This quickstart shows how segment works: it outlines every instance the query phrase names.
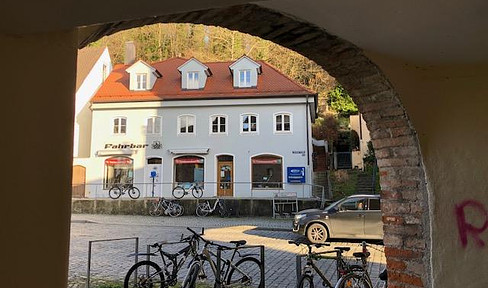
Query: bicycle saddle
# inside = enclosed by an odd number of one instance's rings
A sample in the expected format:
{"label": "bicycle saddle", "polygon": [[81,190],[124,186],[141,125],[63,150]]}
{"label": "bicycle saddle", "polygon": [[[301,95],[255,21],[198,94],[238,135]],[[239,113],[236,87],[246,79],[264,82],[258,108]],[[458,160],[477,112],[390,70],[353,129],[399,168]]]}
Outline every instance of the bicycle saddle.
{"label": "bicycle saddle", "polygon": [[237,246],[241,246],[246,244],[248,242],[245,240],[236,240],[234,241],[230,241],[230,243],[235,244]]}
{"label": "bicycle saddle", "polygon": [[353,256],[359,258],[366,258],[370,256],[370,253],[369,252],[363,253],[365,252],[357,252],[353,253]]}
{"label": "bicycle saddle", "polygon": [[352,248],[348,247],[344,247],[340,246],[339,247],[335,247],[333,248],[339,250],[343,252],[346,251],[348,251]]}

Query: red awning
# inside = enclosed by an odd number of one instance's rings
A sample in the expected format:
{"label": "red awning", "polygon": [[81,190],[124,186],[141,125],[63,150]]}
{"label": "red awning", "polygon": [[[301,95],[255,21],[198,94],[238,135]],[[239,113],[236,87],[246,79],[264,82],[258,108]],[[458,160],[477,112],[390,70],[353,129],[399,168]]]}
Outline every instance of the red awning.
{"label": "red awning", "polygon": [[108,165],[112,165],[110,166],[117,165],[123,165],[132,164],[132,159],[128,158],[109,158],[105,160],[105,164]]}
{"label": "red awning", "polygon": [[204,162],[205,161],[201,158],[195,157],[191,158],[177,158],[173,161],[175,161],[175,164],[203,164]]}
{"label": "red awning", "polygon": [[281,159],[279,158],[253,158],[252,160],[252,164],[281,164]]}

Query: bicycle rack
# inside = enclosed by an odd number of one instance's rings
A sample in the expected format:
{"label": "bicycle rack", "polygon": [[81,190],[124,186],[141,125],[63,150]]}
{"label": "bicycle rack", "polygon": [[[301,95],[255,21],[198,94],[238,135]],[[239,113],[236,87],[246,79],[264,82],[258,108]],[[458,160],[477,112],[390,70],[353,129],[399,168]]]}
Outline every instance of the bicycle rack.
{"label": "bicycle rack", "polygon": [[90,288],[91,263],[92,253],[92,245],[93,243],[104,242],[118,241],[135,240],[135,260],[134,264],[138,262],[138,258],[137,256],[139,244],[139,237],[129,237],[127,238],[106,239],[102,240],[95,240],[89,241],[87,266],[87,270],[86,287]]}

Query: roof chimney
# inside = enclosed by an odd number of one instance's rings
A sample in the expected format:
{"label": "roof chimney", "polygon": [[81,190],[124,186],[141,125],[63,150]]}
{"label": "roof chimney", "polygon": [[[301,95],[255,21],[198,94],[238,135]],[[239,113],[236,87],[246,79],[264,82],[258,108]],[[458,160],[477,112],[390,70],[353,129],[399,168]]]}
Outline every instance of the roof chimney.
{"label": "roof chimney", "polygon": [[133,64],[136,60],[136,50],[135,43],[132,41],[127,41],[125,44],[125,54],[124,63],[125,65],[129,65]]}

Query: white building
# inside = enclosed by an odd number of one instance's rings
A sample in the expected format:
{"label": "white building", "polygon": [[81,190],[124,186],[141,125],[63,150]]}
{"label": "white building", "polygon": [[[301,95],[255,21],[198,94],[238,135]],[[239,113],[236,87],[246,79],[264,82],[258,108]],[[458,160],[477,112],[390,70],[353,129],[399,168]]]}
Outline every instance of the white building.
{"label": "white building", "polygon": [[[244,56],[233,62],[202,63],[196,59],[175,58],[149,65],[142,60],[129,65],[117,65],[91,101],[92,119],[91,152],[90,157],[85,159],[75,159],[75,164],[86,167],[86,197],[108,197],[107,189],[115,182],[132,183],[140,189],[143,197],[160,196],[170,197],[172,188],[177,183],[188,183],[197,182],[204,186],[204,197],[225,196],[241,198],[265,198],[273,196],[274,192],[296,192],[298,197],[310,197],[312,192],[310,184],[312,171],[311,122],[315,119],[316,103],[316,94],[300,86],[266,63]],[[150,171],[155,171],[157,176],[153,179]]]}
{"label": "white building", "polygon": [[[73,158],[83,158],[90,157],[90,150],[92,127],[92,112],[90,108],[91,104],[90,101],[102,84],[112,70],[112,65],[108,49],[107,47],[87,47],[78,51],[77,66],[75,104],[74,134],[73,143]],[[83,197],[85,194],[85,181],[86,167],[78,165],[73,165],[73,187],[72,192],[74,197]]]}

